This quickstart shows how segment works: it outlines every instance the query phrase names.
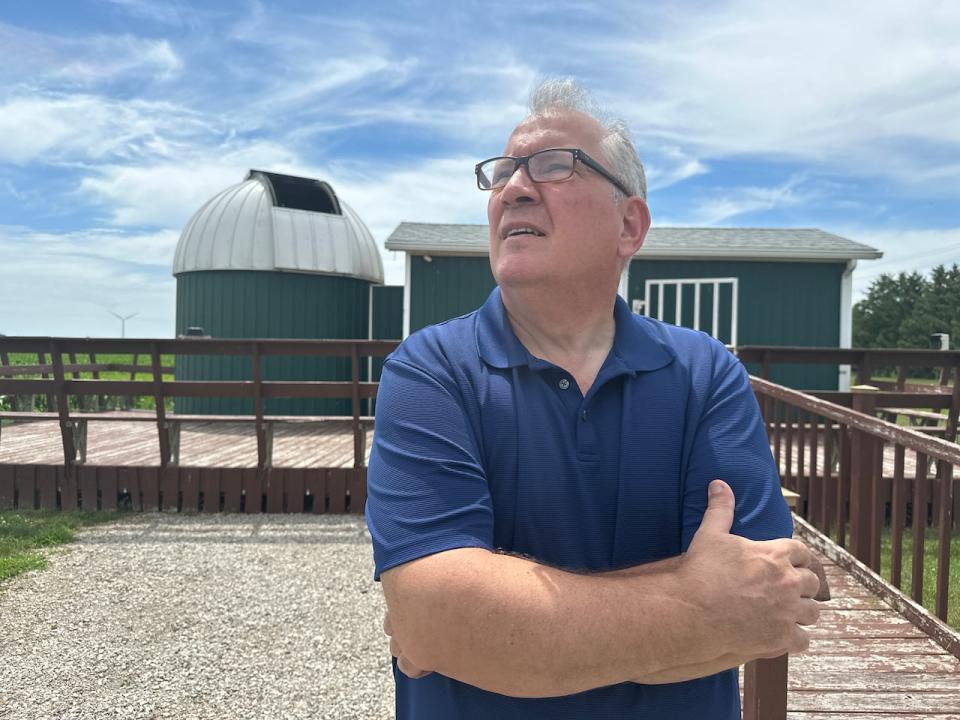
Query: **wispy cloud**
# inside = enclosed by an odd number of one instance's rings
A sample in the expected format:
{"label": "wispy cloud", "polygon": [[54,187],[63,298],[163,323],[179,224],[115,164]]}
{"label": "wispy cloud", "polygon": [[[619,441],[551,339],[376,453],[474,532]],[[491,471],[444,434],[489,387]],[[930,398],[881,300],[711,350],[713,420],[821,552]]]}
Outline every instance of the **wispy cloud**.
{"label": "wispy cloud", "polygon": [[938,265],[951,265],[960,262],[960,228],[886,230],[867,227],[850,226],[838,228],[839,233],[884,251],[883,259],[864,264],[854,272],[854,292],[856,296],[862,296],[874,280],[884,273],[893,274],[916,271],[923,273]]}
{"label": "wispy cloud", "polygon": [[[620,101],[643,142],[660,139],[678,144],[703,158],[743,155],[798,158],[826,167],[867,174],[883,173],[909,186],[939,172],[954,178],[953,164],[943,155],[918,155],[910,148],[920,138],[951,144],[955,153],[960,146],[960,124],[952,120],[960,115],[960,48],[954,39],[960,24],[960,4],[926,3],[923,8],[870,2],[770,4],[756,0],[739,0],[702,9],[694,21],[687,10],[661,15],[661,25],[633,39],[604,39],[593,46],[596,55],[623,60],[618,67],[644,69],[636,76],[614,71],[612,81],[623,86],[631,100]],[[640,11],[623,8],[629,17]]]}
{"label": "wispy cloud", "polygon": [[0,162],[19,164],[34,161],[47,163],[125,160],[129,162],[139,162],[145,157],[169,152],[173,143],[192,140],[200,134],[208,138],[215,133],[199,115],[165,102],[154,102],[138,100],[123,101],[92,95],[75,93],[71,94],[23,90],[0,103]]}
{"label": "wispy cloud", "polygon": [[21,82],[25,77],[52,89],[65,89],[83,87],[137,77],[148,78],[151,83],[170,80],[178,76],[183,68],[183,61],[168,40],[137,37],[129,34],[113,35],[98,35],[76,38],[38,32],[0,23],[0,44],[4,49],[4,61],[0,69],[0,79],[15,83]]}
{"label": "wispy cloud", "polygon": [[[107,310],[124,313],[140,312],[140,328],[151,328],[150,332],[137,333],[134,325],[128,335],[147,336],[158,333],[156,328],[169,327],[164,335],[173,334],[174,283],[170,275],[170,261],[179,233],[169,231],[140,235],[134,235],[98,230],[59,234],[41,233],[26,228],[0,227],[0,257],[4,258],[5,279],[3,289],[4,298],[31,297],[30,313],[13,312],[5,300],[1,305],[0,332],[10,335],[55,334],[70,336],[93,334],[111,336],[115,334],[115,322]],[[45,319],[42,329],[37,327],[35,312]]]}
{"label": "wispy cloud", "polygon": [[700,226],[722,225],[733,219],[746,214],[764,212],[780,208],[793,207],[809,203],[818,195],[815,190],[805,187],[803,178],[795,177],[781,184],[773,186],[748,186],[720,189],[715,196],[697,205],[691,213],[689,224]]}
{"label": "wispy cloud", "polygon": [[486,221],[486,195],[477,190],[472,172],[475,159],[470,156],[429,160],[409,168],[374,174],[354,169],[331,167],[326,175],[333,180],[336,190],[365,220],[375,237],[383,240],[394,229],[400,220],[447,223]]}
{"label": "wispy cloud", "polygon": [[654,191],[664,189],[690,178],[709,172],[709,167],[699,159],[691,156],[676,146],[666,146],[657,149],[652,160],[645,161],[645,167],[648,183],[648,191]]}
{"label": "wispy cloud", "polygon": [[132,16],[170,25],[182,25],[190,15],[190,10],[177,0],[167,0],[163,2],[156,2],[156,0],[97,0],[100,2],[113,7]]}

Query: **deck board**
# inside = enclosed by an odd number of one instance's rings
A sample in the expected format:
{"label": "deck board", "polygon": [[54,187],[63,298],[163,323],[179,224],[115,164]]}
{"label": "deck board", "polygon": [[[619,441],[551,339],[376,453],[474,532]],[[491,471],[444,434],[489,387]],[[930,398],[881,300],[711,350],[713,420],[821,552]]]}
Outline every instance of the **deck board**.
{"label": "deck board", "polygon": [[[314,424],[278,424],[274,432],[273,467],[352,467],[354,448],[351,422],[338,420]],[[211,467],[257,467],[257,445],[254,423],[182,422],[180,464],[184,466]],[[159,466],[159,441],[155,424],[151,422],[93,421],[88,424],[87,465],[120,466]],[[63,452],[59,424],[53,421],[20,423],[4,426],[0,432],[0,464],[63,464]],[[373,431],[368,431],[365,453],[365,462],[369,457]]]}
{"label": "deck board", "polygon": [[960,719],[960,661],[932,640],[843,569],[817,553],[823,563],[833,598],[823,604],[819,623],[811,632],[811,646],[807,653],[790,655],[787,700],[788,720],[906,720],[922,718],[936,720]]}
{"label": "deck board", "polygon": [[[803,448],[803,475],[808,477],[812,474],[818,477],[824,476],[826,464],[823,438],[818,435],[816,453],[813,453],[813,439],[810,433],[806,433],[803,445],[799,444],[799,435],[795,433],[789,455],[792,476],[799,475],[799,465],[798,454],[801,447]],[[884,445],[882,468],[884,477],[893,477],[895,470],[895,446],[889,443]],[[914,450],[906,449],[904,456],[904,478],[912,478],[916,477],[916,456]],[[781,439],[780,473],[782,477],[788,477],[788,455],[785,434]],[[935,464],[928,461],[927,477],[935,477]],[[835,479],[838,473],[837,457],[834,455],[831,474]],[[775,439],[770,440],[771,451],[775,453],[776,444]],[[811,458],[814,454],[815,469],[811,467]],[[838,441],[834,440],[833,446],[836,450]]]}

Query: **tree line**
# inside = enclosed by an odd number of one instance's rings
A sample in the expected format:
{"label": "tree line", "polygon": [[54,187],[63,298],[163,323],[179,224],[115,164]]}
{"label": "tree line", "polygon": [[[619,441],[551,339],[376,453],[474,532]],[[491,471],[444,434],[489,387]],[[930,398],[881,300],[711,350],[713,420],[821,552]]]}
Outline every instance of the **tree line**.
{"label": "tree line", "polygon": [[960,266],[954,264],[949,268],[941,264],[934,268],[928,278],[918,272],[881,275],[871,283],[864,299],[853,306],[853,347],[928,348],[931,333],[949,333],[951,350],[960,347]]}

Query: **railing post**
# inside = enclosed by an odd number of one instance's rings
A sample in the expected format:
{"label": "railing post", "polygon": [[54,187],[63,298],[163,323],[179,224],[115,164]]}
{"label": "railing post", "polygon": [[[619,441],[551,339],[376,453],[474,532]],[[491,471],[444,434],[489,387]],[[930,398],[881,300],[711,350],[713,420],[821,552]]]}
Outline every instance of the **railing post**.
{"label": "railing post", "polygon": [[56,340],[51,339],[50,343],[51,359],[54,371],[56,402],[61,432],[64,456],[64,473],[67,478],[71,477],[76,459],[76,450],[73,426],[69,416],[69,408],[65,374],[59,344]]}
{"label": "railing post", "polygon": [[361,434],[359,416],[360,407],[359,384],[359,352],[357,342],[352,342],[351,347],[352,396],[352,416],[354,440],[354,470],[363,467],[363,444]]}
{"label": "railing post", "polygon": [[254,390],[255,432],[257,441],[258,459],[258,472],[262,473],[268,466],[272,465],[272,442],[268,449],[267,434],[264,419],[264,410],[262,380],[262,374],[261,343],[254,341],[252,349],[252,370]]}
{"label": "railing post", "polygon": [[[871,539],[874,521],[873,503],[875,446],[875,440],[869,434],[850,426],[851,459],[849,524],[850,530],[850,551],[857,559],[872,567]],[[851,388],[853,395],[853,410],[871,417],[875,417],[877,388],[869,385],[858,385]]]}
{"label": "railing post", "polygon": [[744,666],[743,687],[743,720],[785,720],[787,711],[788,654],[774,658],[751,661]]}
{"label": "railing post", "polygon": [[[100,411],[106,407],[106,397],[102,395],[91,396],[92,401],[90,404],[92,411]],[[88,355],[89,364],[96,365],[97,361],[96,354],[91,351]],[[92,380],[100,380],[99,370],[92,370]]]}
{"label": "railing post", "polygon": [[952,495],[953,473],[953,464],[941,461],[938,465],[939,494],[940,498],[938,524],[938,551],[935,608],[937,617],[946,622],[948,617],[949,574],[953,499]]}
{"label": "railing post", "polygon": [[160,464],[163,468],[167,467],[171,458],[171,446],[169,430],[165,413],[165,399],[163,391],[163,381],[161,360],[157,343],[153,341],[150,345],[151,363],[151,368],[153,376],[153,387],[160,456]]}

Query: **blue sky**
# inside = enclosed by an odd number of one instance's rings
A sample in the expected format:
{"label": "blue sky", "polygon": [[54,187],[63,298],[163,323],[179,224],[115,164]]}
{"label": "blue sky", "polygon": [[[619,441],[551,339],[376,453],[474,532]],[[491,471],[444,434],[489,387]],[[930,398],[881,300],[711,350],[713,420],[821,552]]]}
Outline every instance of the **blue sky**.
{"label": "blue sky", "polygon": [[[139,313],[126,324],[128,337],[168,337],[174,332],[175,284],[170,269],[179,232],[202,203],[255,168],[325,178],[366,221],[380,245],[399,222],[485,222],[485,197],[474,187],[472,164],[499,152],[538,77],[574,75],[610,110],[627,120],[648,170],[651,211],[656,225],[817,227],[884,250],[882,261],[862,261],[855,274],[855,292],[861,293],[877,275],[960,260],[960,2],[772,2],[761,0],[654,2],[522,2],[148,2],[144,0],[40,0],[0,4],[0,326],[4,334],[117,336],[121,325],[110,313]],[[402,259],[384,252],[387,282],[402,283]]]}

